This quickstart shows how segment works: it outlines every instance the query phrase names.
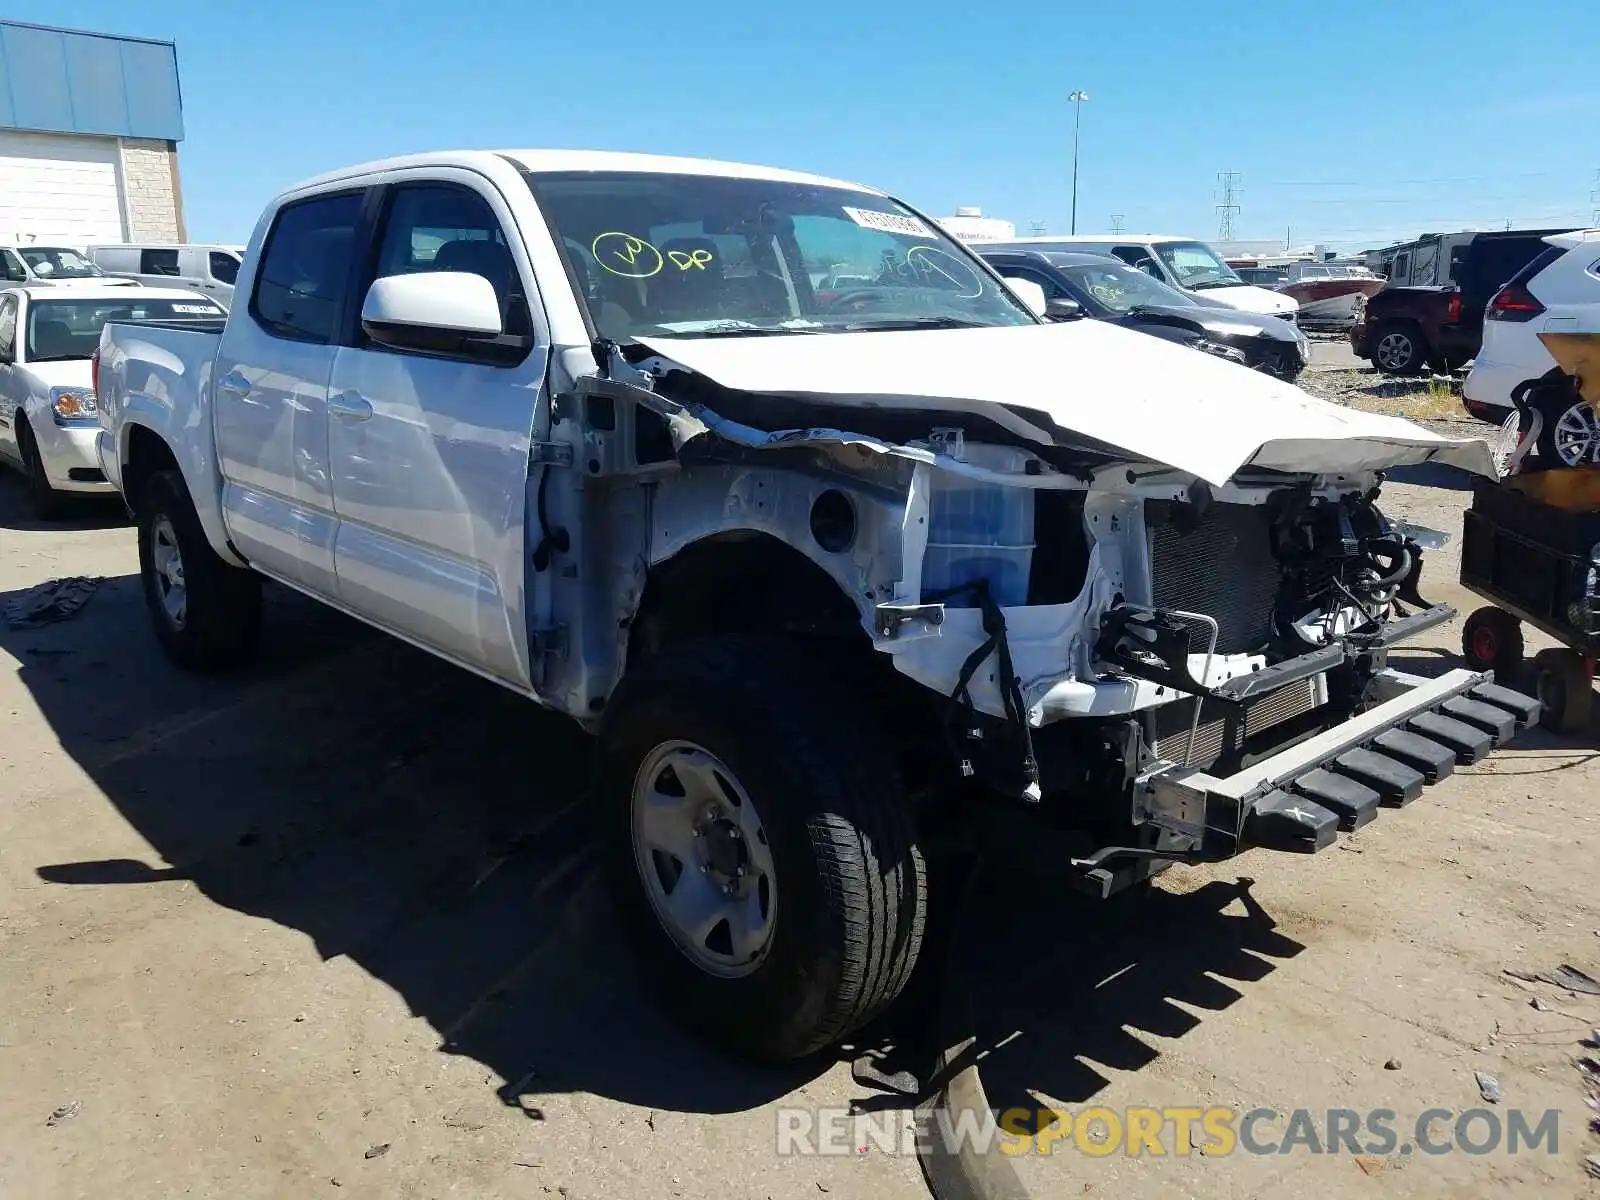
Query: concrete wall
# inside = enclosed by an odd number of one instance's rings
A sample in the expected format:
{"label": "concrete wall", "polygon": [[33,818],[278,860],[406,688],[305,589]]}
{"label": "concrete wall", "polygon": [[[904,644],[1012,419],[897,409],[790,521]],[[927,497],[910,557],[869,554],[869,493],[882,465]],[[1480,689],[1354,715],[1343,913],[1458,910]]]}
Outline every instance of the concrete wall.
{"label": "concrete wall", "polygon": [[120,138],[123,205],[128,240],[132,242],[184,242],[186,238],[175,145],[169,141]]}

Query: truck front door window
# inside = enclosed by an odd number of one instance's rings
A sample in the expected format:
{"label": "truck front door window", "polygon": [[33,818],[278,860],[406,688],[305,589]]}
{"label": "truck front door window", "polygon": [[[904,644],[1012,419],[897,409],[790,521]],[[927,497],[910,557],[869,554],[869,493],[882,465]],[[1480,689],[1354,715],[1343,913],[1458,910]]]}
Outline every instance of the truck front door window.
{"label": "truck front door window", "polygon": [[334,339],[352,256],[354,236],[362,204],[361,192],[323,196],[283,207],[267,236],[249,313],[272,335],[295,340],[325,343]]}
{"label": "truck front door window", "polygon": [[587,172],[531,174],[528,180],[568,259],[592,322],[600,335],[621,342],[637,336],[747,336],[767,332],[1030,324],[1036,319],[999,286],[962,245],[886,196],[846,188],[787,181],[657,173]]}
{"label": "truck front door window", "polygon": [[483,277],[495,288],[506,333],[522,336],[532,333],[525,288],[500,223],[484,199],[466,188],[444,184],[401,185],[394,190],[384,223],[375,277],[438,271],[465,272]]}

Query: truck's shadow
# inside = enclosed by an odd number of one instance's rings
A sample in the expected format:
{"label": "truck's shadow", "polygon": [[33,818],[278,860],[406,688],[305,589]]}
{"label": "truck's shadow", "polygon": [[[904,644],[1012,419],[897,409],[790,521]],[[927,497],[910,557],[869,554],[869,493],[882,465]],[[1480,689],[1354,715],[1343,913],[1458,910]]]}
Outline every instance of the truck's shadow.
{"label": "truck's shadow", "polygon": [[[471,1056],[502,1077],[501,1099],[527,1109],[541,1093],[582,1090],[653,1108],[713,1112],[746,1108],[785,1094],[828,1064],[765,1070],[710,1054],[661,1016],[623,946],[598,877],[583,805],[592,745],[573,725],[499,689],[295,596],[271,593],[263,661],[244,676],[217,680],[186,676],[165,663],[148,632],[137,579],[111,578],[70,621],[27,632],[0,628],[0,641],[64,749],[162,858],[144,863],[118,857],[34,864],[41,879],[62,886],[114,886],[185,877],[216,903],[308,934],[325,958],[344,954],[391,987],[438,1032],[442,1052]],[[1217,1009],[1239,996],[1211,976],[1255,980],[1298,946],[1271,932],[1269,919],[1223,912],[1234,893],[1226,887],[1120,906],[1055,909],[980,889],[976,961],[958,972],[956,989],[982,984],[982,999],[954,1009],[989,1046],[1022,1030],[1026,1055],[994,1055],[1009,1080],[991,1085],[1008,1099],[1024,1087],[1066,1100],[1093,1092],[1099,1079],[1080,1059],[1133,1067],[1152,1057],[1134,1033],[1176,1034],[1196,1021],[1171,1001]],[[1113,987],[1095,983],[1121,971]]]}

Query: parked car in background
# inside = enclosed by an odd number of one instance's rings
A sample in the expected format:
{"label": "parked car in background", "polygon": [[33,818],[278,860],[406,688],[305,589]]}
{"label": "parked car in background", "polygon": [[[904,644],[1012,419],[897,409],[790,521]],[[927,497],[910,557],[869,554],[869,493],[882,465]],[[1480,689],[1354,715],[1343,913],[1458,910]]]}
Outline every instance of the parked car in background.
{"label": "parked car in background", "polygon": [[1466,231],[1444,234],[1425,234],[1415,240],[1368,252],[1362,256],[1373,273],[1386,279],[1390,286],[1442,286],[1467,283],[1469,276],[1492,277],[1491,292],[1542,250],[1544,237],[1571,231],[1569,227],[1526,230]]}
{"label": "parked car in background", "polygon": [[0,457],[25,472],[36,515],[47,518],[57,514],[66,494],[112,493],[96,455],[97,403],[91,380],[91,361],[106,321],[174,320],[190,324],[222,318],[224,310],[207,297],[187,290],[128,287],[121,281],[110,280],[67,287],[39,283],[0,290]]}
{"label": "parked car in background", "polygon": [[231,306],[234,285],[242,260],[239,248],[220,245],[95,245],[88,250],[95,263],[108,275],[132,278],[148,285],[191,288],[204,292],[226,308]]}
{"label": "parked car in background", "polygon": [[1192,239],[1155,235],[1120,235],[1115,237],[1093,236],[1042,236],[979,244],[985,249],[1012,249],[1087,253],[1113,256],[1175,288],[1194,294],[1203,303],[1292,320],[1299,306],[1293,299],[1268,289],[1247,284],[1210,246]]}
{"label": "parked car in background", "polygon": [[1500,424],[1513,408],[1513,393],[1526,382],[1550,381],[1536,398],[1541,422],[1536,445],[1541,458],[1567,465],[1600,462],[1600,430],[1594,409],[1566,384],[1554,358],[1539,337],[1540,333],[1600,333],[1600,228],[1547,236],[1545,249],[1502,287],[1487,305],[1481,347],[1463,387],[1464,407],[1474,416]]}
{"label": "parked car in background", "polygon": [[1310,357],[1309,339],[1294,325],[1278,318],[1207,304],[1116,258],[1105,255],[1038,250],[999,249],[982,242],[971,247],[1004,277],[1025,279],[1040,285],[1045,291],[1048,315],[1058,318],[1072,314],[1058,302],[1071,301],[1084,315],[1205,348],[1212,345],[1235,349],[1244,364],[1292,382],[1302,372]]}
{"label": "parked car in background", "polygon": [[[0,247],[0,275],[7,284],[53,284],[85,281],[108,282],[108,276],[80,251],[70,247],[27,244]],[[132,286],[137,281],[110,281],[122,286]]]}

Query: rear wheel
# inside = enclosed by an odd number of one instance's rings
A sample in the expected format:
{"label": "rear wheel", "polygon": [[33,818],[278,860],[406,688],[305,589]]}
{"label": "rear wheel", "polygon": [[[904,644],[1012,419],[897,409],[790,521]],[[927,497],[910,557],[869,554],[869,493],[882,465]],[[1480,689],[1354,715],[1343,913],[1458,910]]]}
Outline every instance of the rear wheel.
{"label": "rear wheel", "polygon": [[781,639],[738,636],[701,639],[668,647],[629,674],[610,707],[600,743],[602,803],[612,877],[620,911],[666,1007],[688,1026],[725,1047],[762,1059],[789,1060],[820,1050],[879,1015],[904,988],[920,950],[926,907],[926,872],[894,762],[846,681],[801,647]]}
{"label": "rear wheel", "polygon": [[211,549],[180,473],[167,469],[151,476],[140,493],[138,512],[139,554],[145,596],[157,636],[167,654],[182,667],[201,672],[222,671],[249,660],[258,642],[261,616],[260,580],[253,572],[231,566]]}
{"label": "rear wheel", "polygon": [[1594,700],[1593,679],[1587,660],[1566,647],[1542,650],[1534,659],[1537,673],[1537,696],[1543,707],[1540,724],[1553,731],[1567,733],[1584,731],[1588,725]]}
{"label": "rear wheel", "polygon": [[1513,684],[1522,672],[1525,650],[1520,621],[1510,614],[1494,606],[1485,606],[1472,613],[1465,622],[1462,638],[1463,653],[1469,665],[1478,670],[1493,670],[1498,683]]}
{"label": "rear wheel", "polygon": [[23,462],[30,503],[36,517],[42,520],[56,520],[64,515],[68,502],[66,497],[51,486],[31,427],[19,408],[16,416],[18,449]]}
{"label": "rear wheel", "polygon": [[1538,456],[1550,465],[1575,466],[1588,463],[1600,462],[1600,418],[1593,407],[1564,388],[1557,403],[1542,408],[1542,425],[1537,442]]}
{"label": "rear wheel", "polygon": [[1414,374],[1421,370],[1427,360],[1428,350],[1416,326],[1402,322],[1391,322],[1380,326],[1376,333],[1373,345],[1373,362],[1380,372],[1396,375]]}

